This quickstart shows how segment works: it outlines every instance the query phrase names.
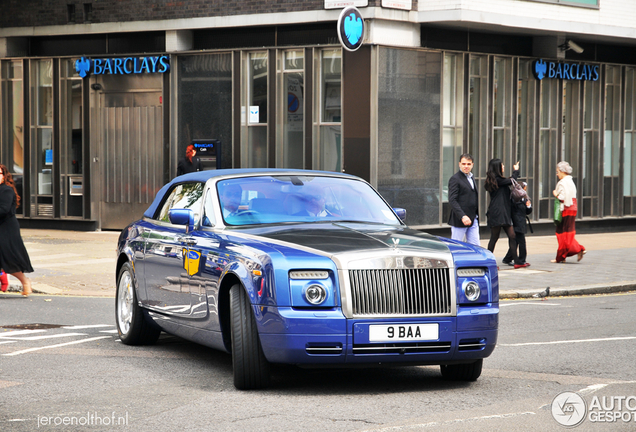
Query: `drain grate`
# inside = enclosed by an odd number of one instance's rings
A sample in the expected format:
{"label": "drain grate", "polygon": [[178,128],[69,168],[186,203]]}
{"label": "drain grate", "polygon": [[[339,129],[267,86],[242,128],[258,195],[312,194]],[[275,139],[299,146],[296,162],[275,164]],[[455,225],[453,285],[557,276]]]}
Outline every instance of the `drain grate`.
{"label": "drain grate", "polygon": [[47,329],[60,328],[66,325],[54,324],[31,323],[33,324],[23,324],[9,325],[1,326],[0,328],[15,329],[23,329],[30,330],[43,329]]}

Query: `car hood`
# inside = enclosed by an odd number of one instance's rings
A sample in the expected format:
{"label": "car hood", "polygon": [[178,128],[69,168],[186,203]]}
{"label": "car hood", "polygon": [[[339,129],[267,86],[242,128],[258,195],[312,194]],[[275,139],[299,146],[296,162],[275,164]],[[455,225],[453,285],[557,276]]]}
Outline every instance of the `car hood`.
{"label": "car hood", "polygon": [[262,227],[258,229],[250,229],[250,234],[321,251],[326,254],[333,255],[360,251],[373,252],[389,251],[397,249],[414,249],[420,252],[428,252],[437,254],[450,252],[449,246],[438,238],[429,234],[402,226],[397,226],[357,223],[337,222],[333,223],[317,223],[301,225],[278,226]]}

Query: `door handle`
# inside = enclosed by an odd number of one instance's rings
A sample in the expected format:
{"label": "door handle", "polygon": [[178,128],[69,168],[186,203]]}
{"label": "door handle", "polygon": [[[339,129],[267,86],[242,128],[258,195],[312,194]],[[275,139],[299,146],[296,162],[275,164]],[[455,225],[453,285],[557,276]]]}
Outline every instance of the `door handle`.
{"label": "door handle", "polygon": [[178,241],[188,246],[193,246],[197,244],[197,240],[195,238],[191,237],[181,237],[177,239],[179,240]]}

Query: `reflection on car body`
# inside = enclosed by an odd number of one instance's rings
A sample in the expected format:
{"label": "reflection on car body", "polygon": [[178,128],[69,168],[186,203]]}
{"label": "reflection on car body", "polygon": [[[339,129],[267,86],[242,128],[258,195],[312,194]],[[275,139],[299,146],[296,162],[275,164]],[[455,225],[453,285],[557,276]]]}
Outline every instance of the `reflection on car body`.
{"label": "reflection on car body", "polygon": [[235,387],[242,389],[267,387],[271,362],[310,366],[366,364],[438,364],[445,378],[473,381],[481,374],[482,360],[494,351],[498,326],[498,273],[493,255],[482,248],[433,236],[408,228],[371,185],[354,176],[327,172],[297,170],[254,169],[207,171],[180,176],[162,188],[142,219],[134,222],[122,231],[118,244],[116,315],[120,339],[128,345],[154,343],[162,330],[189,340],[232,353]]}

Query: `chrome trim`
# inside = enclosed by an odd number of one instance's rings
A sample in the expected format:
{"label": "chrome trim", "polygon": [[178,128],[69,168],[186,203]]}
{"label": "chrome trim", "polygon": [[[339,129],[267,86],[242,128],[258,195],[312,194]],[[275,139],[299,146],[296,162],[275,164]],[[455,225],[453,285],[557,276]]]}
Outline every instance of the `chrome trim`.
{"label": "chrome trim", "polygon": [[[348,318],[390,318],[456,316],[457,310],[457,299],[454,262],[450,252],[434,252],[428,253],[404,248],[370,253],[359,253],[334,255],[332,258],[337,264],[343,314]],[[405,258],[419,258],[438,263],[432,268],[418,268],[407,263],[422,262],[418,260],[410,260]],[[428,292],[433,304],[429,304],[426,298],[421,297],[423,292],[416,286],[425,286],[430,288]],[[401,305],[410,299],[410,311],[405,311]],[[374,290],[368,290],[365,296],[364,287],[378,287]],[[357,296],[357,306],[353,305],[356,301],[353,295]],[[399,285],[400,289],[391,289]],[[352,285],[363,288],[358,289]]]}

